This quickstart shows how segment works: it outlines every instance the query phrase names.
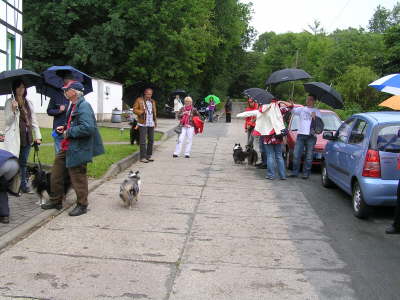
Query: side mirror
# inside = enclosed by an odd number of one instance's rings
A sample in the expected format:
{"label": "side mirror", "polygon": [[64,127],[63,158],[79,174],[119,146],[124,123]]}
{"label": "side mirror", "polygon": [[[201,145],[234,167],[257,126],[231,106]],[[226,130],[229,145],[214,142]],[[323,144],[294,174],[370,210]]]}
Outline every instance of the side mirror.
{"label": "side mirror", "polygon": [[330,140],[336,140],[336,137],[335,137],[333,132],[329,131],[330,132],[324,132],[323,135],[323,139]]}

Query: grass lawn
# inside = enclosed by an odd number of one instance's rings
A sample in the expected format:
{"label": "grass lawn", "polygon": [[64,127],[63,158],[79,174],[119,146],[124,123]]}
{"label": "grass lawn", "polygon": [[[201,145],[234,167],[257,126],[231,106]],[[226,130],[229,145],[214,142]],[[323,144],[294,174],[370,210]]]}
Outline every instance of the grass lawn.
{"label": "grass lawn", "polygon": [[[105,144],[105,154],[99,156],[94,158],[93,163],[88,164],[88,174],[90,177],[99,178],[104,175],[111,165],[139,150],[137,145],[125,144]],[[110,128],[100,127],[99,129],[104,143],[111,142],[123,142],[130,143],[129,130],[123,130],[122,132],[116,128]],[[42,145],[40,148],[39,155],[41,163],[49,165],[53,164],[55,154],[53,145]],[[52,129],[41,129],[43,143],[53,143],[51,135]],[[161,139],[162,135],[161,133],[155,132],[155,140],[157,141]],[[29,157],[29,161],[33,162],[33,149],[32,149]]]}

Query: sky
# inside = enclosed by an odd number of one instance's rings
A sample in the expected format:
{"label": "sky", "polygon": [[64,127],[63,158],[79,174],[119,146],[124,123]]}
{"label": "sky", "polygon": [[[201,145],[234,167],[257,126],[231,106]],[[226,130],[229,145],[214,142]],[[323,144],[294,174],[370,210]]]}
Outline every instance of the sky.
{"label": "sky", "polygon": [[306,29],[309,30],[308,26],[313,24],[317,19],[328,34],[336,29],[346,29],[349,27],[359,28],[360,26],[367,29],[369,21],[373,15],[377,6],[380,5],[388,9],[392,9],[398,0],[299,0],[240,0],[244,3],[252,2],[254,11],[251,25],[256,29],[259,34],[269,31],[273,31],[277,33],[294,32],[301,32]]}

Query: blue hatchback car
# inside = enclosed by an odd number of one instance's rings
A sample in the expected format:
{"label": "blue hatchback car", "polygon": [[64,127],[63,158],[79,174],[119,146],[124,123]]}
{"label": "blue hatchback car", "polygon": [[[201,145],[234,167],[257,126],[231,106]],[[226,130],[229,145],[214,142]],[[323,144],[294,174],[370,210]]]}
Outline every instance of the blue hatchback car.
{"label": "blue hatchback car", "polygon": [[400,176],[400,112],[370,112],[353,115],[343,123],[336,132],[325,132],[323,138],[328,140],[323,156],[321,176],[323,186],[328,187],[336,185],[347,193],[352,196],[354,215],[362,219],[368,217],[371,206],[395,206],[397,199],[397,187]]}

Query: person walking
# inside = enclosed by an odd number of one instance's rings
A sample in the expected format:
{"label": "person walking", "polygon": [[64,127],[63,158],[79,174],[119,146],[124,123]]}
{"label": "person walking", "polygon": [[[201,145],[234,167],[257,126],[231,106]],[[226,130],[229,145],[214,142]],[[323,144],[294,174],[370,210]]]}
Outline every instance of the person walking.
{"label": "person walking", "polygon": [[95,116],[91,105],[84,99],[83,94],[84,87],[81,83],[74,81],[69,81],[63,88],[66,97],[70,102],[70,107],[67,113],[67,124],[56,128],[57,132],[63,135],[64,139],[61,143],[61,150],[56,155],[51,174],[51,193],[49,202],[42,205],[42,209],[62,209],[62,202],[65,197],[64,184],[64,174],[68,173],[72,186],[76,193],[77,201],[75,208],[68,214],[71,216],[78,216],[86,213],[88,205],[88,190],[87,163],[91,162],[94,157],[104,153],[104,149],[101,137],[97,128]]}
{"label": "person walking", "polygon": [[[59,126],[63,126],[66,122],[66,115],[69,103],[68,99],[64,95],[62,89],[54,88],[48,105],[47,112],[48,116],[53,116],[53,129],[52,136],[54,141],[54,145],[55,153],[58,153],[61,149],[61,141],[63,140],[63,136],[57,133],[56,128]],[[68,73],[63,73],[63,77],[64,85],[70,81],[75,80],[69,71]]]}
{"label": "person walking", "polygon": [[9,223],[10,210],[9,205],[8,192],[10,183],[14,177],[18,173],[19,167],[18,158],[10,152],[0,149],[0,223],[7,224]]}
{"label": "person walking", "polygon": [[174,103],[174,107],[175,119],[178,119],[178,114],[180,110],[183,106],[182,102],[179,95],[178,94],[175,96]]}
{"label": "person walking", "polygon": [[[252,146],[254,146],[254,140],[253,131],[256,125],[256,118],[255,114],[245,118],[245,122],[244,127],[247,134],[247,145]],[[248,98],[247,104],[248,104],[245,110],[246,111],[255,111],[259,108],[257,104],[252,98]]]}
{"label": "person walking", "polygon": [[192,98],[188,96],[184,100],[184,107],[182,107],[178,114],[178,118],[180,119],[180,124],[182,127],[182,131],[179,136],[178,139],[173,156],[175,158],[179,156],[181,152],[183,145],[186,139],[185,158],[190,158],[192,143],[192,139],[195,131],[193,119],[194,116],[199,116],[197,109],[193,107],[193,102]]}
{"label": "person walking", "polygon": [[135,101],[133,108],[134,112],[137,116],[138,120],[139,131],[140,141],[140,161],[144,163],[153,162],[154,160],[152,157],[153,150],[154,136],[154,130],[157,125],[157,118],[156,103],[154,99],[152,99],[153,91],[151,88],[147,88],[144,92],[143,97],[138,97]]}
{"label": "person walking", "polygon": [[302,179],[308,179],[311,173],[312,161],[313,149],[317,141],[317,137],[313,134],[310,131],[312,120],[317,117],[321,117],[320,111],[314,107],[316,99],[314,95],[308,95],[307,98],[305,107],[296,107],[292,109],[292,113],[299,116],[299,125],[297,137],[294,149],[293,166],[293,171],[290,177],[298,177],[299,173],[300,165],[302,156],[305,148],[305,159],[303,167],[303,172]]}
{"label": "person walking", "polygon": [[13,97],[6,100],[5,107],[5,126],[4,149],[12,153],[14,156],[18,157],[21,176],[21,192],[26,193],[30,193],[32,192],[28,184],[27,169],[27,162],[32,144],[34,143],[41,144],[41,133],[32,102],[26,98],[27,94],[26,86],[22,80],[15,80],[12,84]]}
{"label": "person walking", "polygon": [[213,117],[216,106],[214,101],[215,100],[211,99],[207,108],[208,112],[209,122],[213,122]]}
{"label": "person walking", "polygon": [[231,121],[232,105],[232,101],[229,96],[225,104],[225,109],[226,123],[230,123]]}

